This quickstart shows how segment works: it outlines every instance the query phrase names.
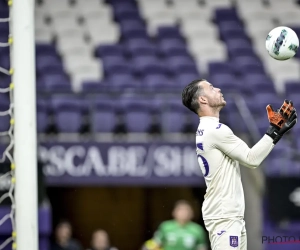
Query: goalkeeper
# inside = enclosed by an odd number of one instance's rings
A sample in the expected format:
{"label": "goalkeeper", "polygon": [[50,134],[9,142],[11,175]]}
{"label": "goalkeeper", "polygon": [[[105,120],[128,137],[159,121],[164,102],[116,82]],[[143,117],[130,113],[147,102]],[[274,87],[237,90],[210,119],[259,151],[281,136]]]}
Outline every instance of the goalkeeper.
{"label": "goalkeeper", "polygon": [[176,203],[174,208],[173,213],[174,220],[165,221],[160,225],[153,238],[146,242],[142,250],[207,250],[206,235],[204,229],[199,225],[191,221],[193,215],[193,211],[191,206],[186,200],[181,200]]}
{"label": "goalkeeper", "polygon": [[267,111],[267,115],[270,125],[264,136],[250,149],[245,142],[236,136],[228,126],[219,122],[219,113],[226,103],[220,89],[215,87],[205,80],[195,80],[185,87],[182,93],[182,101],[184,105],[199,116],[199,125],[196,134],[196,149],[198,161],[206,182],[207,187],[202,209],[205,226],[209,234],[212,250],[227,250],[231,249],[240,250],[247,250],[247,241],[244,217],[245,206],[244,195],[241,178],[239,163],[245,166],[253,169],[258,167],[286,132],[287,132],[297,123],[297,114],[292,101],[285,100],[283,104],[278,110],[274,111],[270,105],[266,106]]}

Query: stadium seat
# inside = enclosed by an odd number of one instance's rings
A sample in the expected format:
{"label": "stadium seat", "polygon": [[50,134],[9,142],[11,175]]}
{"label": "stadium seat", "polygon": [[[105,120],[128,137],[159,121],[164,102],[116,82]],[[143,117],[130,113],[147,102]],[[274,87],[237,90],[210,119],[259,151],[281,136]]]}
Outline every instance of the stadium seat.
{"label": "stadium seat", "polygon": [[123,106],[123,111],[124,121],[127,131],[127,132],[134,133],[132,132],[140,133],[144,133],[149,132],[152,120],[150,109],[151,105],[150,103],[145,101],[146,100],[131,100],[130,102],[124,103],[126,104],[121,106]]}
{"label": "stadium seat", "polygon": [[182,56],[172,56],[171,58],[170,56],[166,63],[168,66],[170,72],[175,73],[179,72],[184,73],[193,73],[198,74],[196,66],[194,62],[190,57]]}
{"label": "stadium seat", "polygon": [[124,54],[123,50],[123,46],[119,44],[101,44],[103,45],[99,45],[96,49],[96,56],[100,57],[111,56],[118,56],[122,57]]}
{"label": "stadium seat", "polygon": [[168,133],[178,133],[183,132],[186,125],[185,120],[186,122],[185,118],[186,108],[182,106],[181,102],[169,100],[165,101],[164,102],[164,107],[160,110],[160,114],[161,126],[163,132]]}
{"label": "stadium seat", "polygon": [[44,75],[41,80],[42,80],[41,85],[43,86],[43,90],[49,92],[49,93],[62,92],[67,92],[71,93],[72,87],[71,89],[71,84],[68,78],[63,74],[57,74],[51,75],[53,74],[47,74],[49,75]]}
{"label": "stadium seat", "polygon": [[200,75],[195,73],[183,73],[179,72],[175,75],[175,79],[177,80],[177,85],[181,87],[185,86],[191,82],[192,81],[196,79],[199,79],[200,77]]}
{"label": "stadium seat", "polygon": [[225,73],[226,74],[234,74],[234,69],[232,68],[232,64],[231,64],[228,62],[210,62],[208,65],[208,72],[210,76],[213,76],[215,74]]}
{"label": "stadium seat", "polygon": [[300,81],[289,81],[285,82],[285,92],[286,96],[289,96],[293,94],[300,93]]}
{"label": "stadium seat", "polygon": [[81,91],[83,93],[96,93],[103,92],[110,88],[110,86],[104,82],[98,81],[84,81],[82,82]]}
{"label": "stadium seat", "polygon": [[239,56],[241,57],[236,57],[233,61],[234,66],[236,67],[235,70],[241,75],[252,74],[263,74],[265,73],[263,65],[257,58],[249,56]]}
{"label": "stadium seat", "polygon": [[137,57],[133,58],[132,63],[134,70],[135,74],[141,75],[150,74],[150,73],[155,74],[167,74],[167,69],[164,63],[160,61],[155,57],[151,56],[145,56],[141,57]]}
{"label": "stadium seat", "polygon": [[219,24],[220,22],[225,21],[235,21],[239,20],[238,13],[237,15],[236,9],[232,8],[217,8],[216,10],[215,8],[215,13],[214,18],[215,22]]}
{"label": "stadium seat", "polygon": [[55,125],[59,133],[79,133],[82,127],[82,116],[83,108],[82,104],[83,104],[79,99],[71,98],[73,99],[68,99],[65,97],[53,97],[51,101],[51,106],[53,114],[54,122]]}
{"label": "stadium seat", "polygon": [[93,133],[98,133],[103,132],[110,133],[114,132],[114,130],[117,124],[116,110],[114,106],[114,104],[112,100],[107,100],[103,99],[103,100],[100,99],[93,102],[93,109],[91,117],[91,129]]}
{"label": "stadium seat", "polygon": [[176,39],[177,38],[173,38],[171,39],[166,39],[161,41],[159,45],[160,54],[163,56],[167,57],[171,55],[186,56],[188,56],[188,52],[185,43],[180,40]]}
{"label": "stadium seat", "polygon": [[144,77],[142,86],[141,87],[151,91],[153,91],[170,90],[170,89],[178,87],[178,86],[175,81],[163,74],[149,74]]}
{"label": "stadium seat", "polygon": [[126,44],[126,51],[129,56],[134,57],[139,55],[143,55],[147,56],[148,55],[152,55],[154,56],[158,54],[158,52],[156,46],[152,43],[146,39],[138,38],[132,38],[134,39],[129,39]]}
{"label": "stadium seat", "polygon": [[46,56],[38,56],[36,59],[36,68],[37,72],[39,75],[48,74],[64,74],[63,65],[60,59],[56,56],[44,55]]}
{"label": "stadium seat", "polygon": [[120,73],[111,74],[107,79],[107,81],[112,90],[116,90],[123,91],[126,89],[136,89],[140,86],[136,80],[135,77],[133,77],[131,73],[125,73],[127,72],[122,73],[118,72]]}
{"label": "stadium seat", "polygon": [[48,116],[49,118],[48,109],[48,104],[45,100],[41,99],[38,99],[37,102],[37,132],[40,133],[45,133],[47,129],[49,124],[48,123]]}
{"label": "stadium seat", "polygon": [[123,57],[115,56],[107,56],[102,59],[104,72],[109,76],[114,74],[125,73],[131,73],[132,71],[130,65],[127,60],[126,61]]}

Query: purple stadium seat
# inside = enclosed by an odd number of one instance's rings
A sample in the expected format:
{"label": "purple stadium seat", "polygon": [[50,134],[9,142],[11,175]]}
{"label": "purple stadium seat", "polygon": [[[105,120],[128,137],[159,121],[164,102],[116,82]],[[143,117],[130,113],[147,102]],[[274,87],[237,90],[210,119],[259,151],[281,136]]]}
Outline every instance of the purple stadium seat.
{"label": "purple stadium seat", "polygon": [[162,40],[159,45],[160,53],[164,56],[173,56],[177,55],[184,56],[189,56],[185,43],[177,39],[164,39],[166,40]]}
{"label": "purple stadium seat", "polygon": [[265,107],[269,104],[271,104],[274,109],[280,108],[281,104],[282,106],[282,101],[278,96],[277,94],[271,93],[263,93],[257,92],[253,97],[252,96],[248,102],[247,100],[247,103],[250,109],[254,113],[262,116],[265,117],[265,111],[266,113]]}
{"label": "purple stadium seat", "polygon": [[239,19],[239,18],[235,9],[233,8],[219,8],[215,10],[215,14],[214,18],[217,24],[218,23],[222,21],[238,21]]}
{"label": "purple stadium seat", "polygon": [[9,56],[10,54],[10,48],[8,47],[1,47],[0,50],[0,56]]}
{"label": "purple stadium seat", "polygon": [[143,87],[146,86],[144,87],[148,90],[156,90],[169,89],[178,87],[170,78],[162,74],[148,74],[150,75],[146,75],[142,82],[143,82]]}
{"label": "purple stadium seat", "polygon": [[101,132],[105,132],[110,133],[114,132],[114,130],[117,124],[117,119],[115,107],[115,102],[119,102],[116,100],[111,100],[98,99],[100,100],[96,100],[93,104],[93,109],[91,117],[91,120],[92,132],[96,133]]}
{"label": "purple stadium seat", "polygon": [[246,47],[242,46],[239,48],[232,49],[228,48],[229,57],[230,56],[231,58],[235,58],[243,56],[252,57],[256,57],[256,55],[254,51],[251,47]]}
{"label": "purple stadium seat", "polygon": [[140,38],[136,38],[138,39],[131,39],[127,41],[126,48],[128,54],[133,57],[141,55],[155,55],[157,54],[157,50],[153,43],[152,43],[146,39]]}
{"label": "purple stadium seat", "polygon": [[[10,56],[8,55],[4,55],[0,57],[0,65],[1,67],[6,69],[9,70],[10,68]],[[1,43],[1,39],[0,41]]]}
{"label": "purple stadium seat", "polygon": [[0,22],[0,33],[3,34],[7,34],[8,36],[9,32],[9,22]]}
{"label": "purple stadium seat", "polygon": [[263,65],[259,60],[253,57],[245,56],[239,56],[233,60],[233,63],[237,72],[242,75],[246,74],[250,74],[255,73],[263,74],[265,73]]}
{"label": "purple stadium seat", "polygon": [[2,33],[0,33],[0,42],[3,43],[7,43],[8,39],[8,34]]}
{"label": "purple stadium seat", "polygon": [[[0,132],[8,131],[8,130],[10,126],[10,116],[8,115],[3,115],[5,116],[0,116]],[[0,97],[4,99],[0,101],[0,112],[8,111],[9,109],[9,103],[10,103],[8,98],[3,98],[3,93]]]}
{"label": "purple stadium seat", "polygon": [[266,93],[277,94],[274,84],[271,82],[262,84],[260,83],[254,82],[250,82],[246,84],[252,89],[252,93],[254,94],[259,93]]}
{"label": "purple stadium seat", "polygon": [[148,36],[146,28],[142,23],[131,20],[122,23],[121,30],[122,37],[126,40],[130,38],[147,38]]}
{"label": "purple stadium seat", "polygon": [[244,32],[244,28],[240,21],[236,20],[222,20],[222,21],[218,23],[218,25],[221,31],[222,30],[237,30],[235,29],[242,31],[240,32]]}
{"label": "purple stadium seat", "polygon": [[57,56],[57,52],[55,46],[51,44],[45,43],[39,43],[37,44],[36,45],[36,55],[40,56],[44,55],[45,57],[46,55],[53,56]]}
{"label": "purple stadium seat", "polygon": [[175,77],[175,78],[177,81],[178,86],[185,86],[187,85],[192,81],[200,78],[200,75],[199,74],[191,73],[182,73],[178,72],[178,73]]}
{"label": "purple stadium seat", "polygon": [[71,84],[69,80],[65,75],[59,74],[53,74],[55,75],[47,74],[49,75],[44,75],[41,80],[41,84],[43,87],[42,91],[53,92],[70,92],[72,91],[71,86]]}
{"label": "purple stadium seat", "polygon": [[163,132],[170,133],[178,133],[183,132],[184,129],[186,125],[185,115],[186,113],[186,109],[179,100],[160,100],[162,101],[162,105],[160,110],[160,114],[161,126]]}
{"label": "purple stadium seat", "polygon": [[132,75],[133,74],[122,73],[118,73],[120,74],[112,74],[109,78],[108,76],[107,81],[111,89],[119,90],[130,89],[134,89],[139,87],[139,86],[136,80]]}
{"label": "purple stadium seat", "polygon": [[220,35],[221,39],[226,40],[228,40],[228,37],[235,38],[237,38],[245,36],[245,34],[244,30],[242,26],[238,24],[233,22],[234,23],[228,22],[224,22],[226,23],[220,23],[219,26]]}
{"label": "purple stadium seat", "polygon": [[79,99],[74,98],[60,97],[53,97],[52,100],[52,108],[54,116],[54,122],[58,130],[58,132],[63,133],[79,133],[82,126],[82,113],[84,108],[83,105],[83,101]]}
{"label": "purple stadium seat", "polygon": [[121,33],[123,30],[127,30],[131,28],[142,29],[146,29],[145,23],[140,19],[137,19],[133,20],[124,20],[119,24],[121,29]]}
{"label": "purple stadium seat", "polygon": [[45,101],[47,100],[39,99],[37,101],[37,129],[38,133],[45,133],[48,127],[48,116],[49,118],[48,109],[48,103]]}
{"label": "purple stadium seat", "polygon": [[198,73],[195,62],[189,57],[179,56],[172,56],[174,57],[170,57],[166,62],[167,65],[170,71],[170,72],[175,73],[179,72],[184,73]]}
{"label": "purple stadium seat", "polygon": [[5,88],[9,87],[9,86],[11,82],[11,77],[3,74],[1,74],[0,77],[0,88]]}
{"label": "purple stadium seat", "polygon": [[251,47],[252,45],[248,39],[236,38],[228,38],[228,40],[224,41],[228,47],[240,47],[241,43],[242,44],[245,46]]}
{"label": "purple stadium seat", "polygon": [[3,132],[8,131],[8,130],[10,126],[10,116],[8,115],[4,115],[6,116],[0,116],[0,132]]}
{"label": "purple stadium seat", "polygon": [[238,92],[238,93],[242,91],[243,86],[238,84],[237,80],[233,75],[227,74],[216,74],[210,77],[210,79],[211,85],[212,83],[214,87],[222,89],[221,90],[221,92],[225,94],[226,93]]}
{"label": "purple stadium seat", "polygon": [[7,4],[1,5],[0,3],[0,18],[7,18],[9,17],[9,13],[8,6]]}
{"label": "purple stadium seat", "polygon": [[96,81],[83,81],[82,84],[82,92],[87,93],[95,93],[105,91],[110,88],[106,81],[102,82]]}
{"label": "purple stadium seat", "polygon": [[36,59],[36,66],[38,74],[42,75],[45,74],[63,74],[64,72],[63,64],[62,63],[58,57],[54,55],[44,55],[42,56],[38,56]]}
{"label": "purple stadium seat", "polygon": [[[238,110],[236,104],[234,100],[227,96],[227,95],[222,88],[222,93],[224,93],[224,97],[226,101],[226,106],[223,108],[222,113],[223,111],[223,115],[222,119],[224,119],[224,123],[229,125],[233,130],[235,132],[246,132],[248,133],[247,127]],[[238,122],[235,121],[240,121]]]}
{"label": "purple stadium seat", "polygon": [[171,38],[178,39],[182,40],[183,39],[181,34],[178,28],[173,26],[160,26],[157,31],[157,36],[155,37],[159,40],[169,39]]}
{"label": "purple stadium seat", "polygon": [[[108,0],[107,2],[113,6],[116,5],[118,5],[120,2],[119,0]],[[135,3],[135,0],[123,0],[122,2],[129,3],[135,4],[133,3]]]}
{"label": "purple stadium seat", "polygon": [[300,94],[300,81],[289,81],[285,82],[285,93],[288,97],[289,96],[293,94],[298,94],[296,93]]}
{"label": "purple stadium seat", "polygon": [[3,112],[9,110],[10,104],[10,99],[8,95],[2,94],[1,93],[0,104],[0,112]]}
{"label": "purple stadium seat", "polygon": [[[8,130],[10,126],[10,116],[8,115],[4,115],[6,116],[0,116],[0,132],[3,132]],[[4,112],[9,110],[9,107],[10,103],[9,98],[1,94],[0,107],[0,112]]]}
{"label": "purple stadium seat", "polygon": [[270,78],[264,74],[260,73],[256,73],[254,74],[250,74],[244,75],[244,79],[248,84],[252,83],[257,84],[274,84]]}
{"label": "purple stadium seat", "polygon": [[210,76],[213,76],[215,74],[232,74],[233,76],[234,72],[234,69],[233,69],[231,64],[227,62],[210,62],[208,65],[208,71]]}
{"label": "purple stadium seat", "polygon": [[114,16],[117,21],[118,21],[130,18],[131,17],[137,17],[139,16],[139,12],[137,8],[137,7],[132,4],[124,3],[123,2],[118,4],[117,4],[113,6],[114,8]]}
{"label": "purple stadium seat", "polygon": [[113,44],[115,45],[109,44],[105,45],[101,45],[96,48],[96,56],[99,57],[112,56],[116,56],[123,57],[124,55],[123,51],[123,47],[119,44]]}
{"label": "purple stadium seat", "polygon": [[144,100],[138,100],[136,99],[131,101],[127,100],[125,104],[126,105],[121,105],[123,106],[124,114],[123,113],[124,118],[124,122],[127,129],[127,132],[133,132],[144,133],[149,131],[151,124],[152,120],[151,113],[151,105],[148,101]]}
{"label": "purple stadium seat", "polygon": [[246,32],[233,31],[229,31],[231,32],[222,32],[221,37],[222,40],[226,42],[227,41],[231,39],[238,39],[249,40],[249,37],[244,33]]}
{"label": "purple stadium seat", "polygon": [[131,68],[129,63],[121,57],[117,56],[108,56],[102,59],[104,71],[107,75],[110,75],[122,73],[128,73],[128,75],[131,71]]}
{"label": "purple stadium seat", "polygon": [[151,74],[166,74],[167,72],[165,64],[157,59],[156,57],[150,56],[138,56],[140,57],[135,57],[132,62],[132,64],[134,68],[135,73],[140,75]]}

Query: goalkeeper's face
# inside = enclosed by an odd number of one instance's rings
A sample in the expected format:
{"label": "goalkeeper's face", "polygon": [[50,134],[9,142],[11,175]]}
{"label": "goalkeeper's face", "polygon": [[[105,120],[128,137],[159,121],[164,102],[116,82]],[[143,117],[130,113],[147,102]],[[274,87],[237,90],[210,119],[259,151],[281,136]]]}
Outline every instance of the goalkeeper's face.
{"label": "goalkeeper's face", "polygon": [[226,104],[226,102],[221,91],[221,89],[215,87],[210,83],[206,81],[202,81],[204,82],[201,82],[204,92],[204,96],[208,105],[213,108],[221,108],[225,106]]}
{"label": "goalkeeper's face", "polygon": [[191,220],[193,215],[193,213],[192,209],[189,205],[185,204],[181,204],[177,206],[176,206],[173,212],[173,215],[175,219],[176,220],[180,223],[185,223]]}

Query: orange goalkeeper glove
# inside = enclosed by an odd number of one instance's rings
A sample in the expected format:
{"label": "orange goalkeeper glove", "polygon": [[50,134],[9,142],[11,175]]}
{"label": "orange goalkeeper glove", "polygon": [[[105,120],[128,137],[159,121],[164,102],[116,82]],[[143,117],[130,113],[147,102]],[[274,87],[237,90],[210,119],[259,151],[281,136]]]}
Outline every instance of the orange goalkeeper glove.
{"label": "orange goalkeeper glove", "polygon": [[273,109],[271,105],[268,105],[266,108],[268,117],[270,124],[270,126],[266,133],[268,135],[273,139],[273,143],[276,144],[286,132],[288,132],[297,122],[297,115],[296,110],[293,106],[293,102],[291,101],[285,100],[282,106],[281,106],[279,110],[275,111]]}

